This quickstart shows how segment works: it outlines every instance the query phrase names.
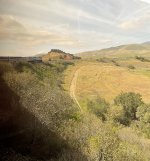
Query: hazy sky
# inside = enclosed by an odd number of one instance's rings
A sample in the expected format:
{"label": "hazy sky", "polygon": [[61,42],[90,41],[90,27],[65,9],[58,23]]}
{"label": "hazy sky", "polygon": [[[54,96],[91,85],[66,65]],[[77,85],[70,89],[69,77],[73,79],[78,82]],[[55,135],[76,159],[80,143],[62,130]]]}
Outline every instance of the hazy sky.
{"label": "hazy sky", "polygon": [[129,43],[139,43],[147,41],[150,41],[150,0],[0,0],[0,55],[22,55],[20,56],[34,55],[40,53],[47,52],[53,48],[57,48],[72,53],[77,53],[83,51],[94,50]]}

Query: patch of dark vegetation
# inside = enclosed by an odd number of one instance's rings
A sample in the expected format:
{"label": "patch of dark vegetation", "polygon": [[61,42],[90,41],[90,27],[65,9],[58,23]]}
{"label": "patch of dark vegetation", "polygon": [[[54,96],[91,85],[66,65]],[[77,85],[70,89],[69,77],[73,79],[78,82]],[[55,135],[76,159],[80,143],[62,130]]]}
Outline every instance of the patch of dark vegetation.
{"label": "patch of dark vegetation", "polygon": [[110,106],[108,102],[106,102],[106,100],[102,98],[98,97],[97,99],[93,101],[89,101],[87,106],[89,111],[93,112],[94,114],[102,119],[103,122],[104,120],[105,122],[106,118],[107,111],[109,107]]}
{"label": "patch of dark vegetation", "polygon": [[131,65],[128,65],[128,68],[133,70],[134,68],[135,70],[135,66]]}
{"label": "patch of dark vegetation", "polygon": [[131,124],[135,124],[134,125],[138,131],[140,131],[148,138],[150,138],[150,105],[143,102],[142,97],[140,94],[131,92],[127,92],[129,93],[122,93],[115,98],[114,101],[114,106],[113,110],[115,110],[115,113],[112,111],[114,121],[116,121],[126,126],[130,126]]}
{"label": "patch of dark vegetation", "polygon": [[104,63],[109,63],[110,61],[110,59],[108,58],[104,57],[102,58],[96,59],[96,61]]}
{"label": "patch of dark vegetation", "polygon": [[60,88],[61,87],[61,83],[59,82],[62,82],[60,78],[63,71],[67,69],[68,66],[73,65],[74,65],[74,62],[68,61],[52,61],[54,62],[43,64],[35,64],[24,62],[13,63],[13,65],[16,71],[21,73],[25,72],[27,73],[31,73],[35,75],[36,75],[36,76],[40,81],[44,81],[51,84],[53,86],[57,86],[57,84]]}
{"label": "patch of dark vegetation", "polygon": [[143,62],[150,62],[150,60],[146,58],[139,56],[134,57],[138,60],[139,60]]}
{"label": "patch of dark vegetation", "polygon": [[89,112],[91,112],[93,113],[101,119],[103,120],[101,121],[112,121],[116,124],[118,123],[125,126],[130,126],[133,122],[137,128],[149,138],[150,138],[150,107],[149,105],[144,103],[140,94],[132,92],[126,92],[118,95],[114,100],[114,104],[112,105],[111,105],[103,99],[99,97],[97,97],[97,99],[91,101],[89,100],[87,105]]}
{"label": "patch of dark vegetation", "polygon": [[128,125],[132,122],[130,121],[137,120],[136,114],[137,110],[137,108],[143,104],[142,98],[140,94],[132,93],[134,92],[130,92],[128,93],[122,93],[115,98],[114,100],[114,104],[118,106],[119,106],[119,105],[123,107],[124,115],[121,119],[120,117],[120,122],[125,125]]}
{"label": "patch of dark vegetation", "polygon": [[116,60],[112,60],[112,63],[116,66],[120,66],[120,65]]}
{"label": "patch of dark vegetation", "polygon": [[120,66],[120,64],[114,59],[112,59],[104,57],[102,58],[96,59],[97,62],[106,63],[112,63],[116,66]]}

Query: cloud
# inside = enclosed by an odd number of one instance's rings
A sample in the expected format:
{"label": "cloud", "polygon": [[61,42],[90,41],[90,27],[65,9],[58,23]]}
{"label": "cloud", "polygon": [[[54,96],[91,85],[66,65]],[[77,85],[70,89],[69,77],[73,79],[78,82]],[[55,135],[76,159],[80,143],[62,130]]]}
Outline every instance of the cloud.
{"label": "cloud", "polygon": [[35,46],[36,45],[49,44],[62,45],[71,46],[78,43],[78,41],[67,34],[57,33],[56,29],[54,33],[54,31],[49,31],[43,30],[36,28],[28,28],[26,27],[16,19],[12,16],[8,15],[0,15],[0,40],[6,40],[13,41],[17,41],[26,45],[31,45]]}
{"label": "cloud", "polygon": [[141,30],[145,29],[149,29],[150,27],[150,12],[149,12],[143,16],[130,20],[123,22],[119,25],[120,28],[124,30],[136,30],[143,29]]}
{"label": "cloud", "polygon": [[140,0],[144,2],[150,3],[150,0]]}
{"label": "cloud", "polygon": [[[150,25],[149,11],[150,7],[149,3],[142,2],[142,0],[56,0],[51,1],[49,0],[27,0],[23,1],[11,0],[0,0],[0,55],[4,50],[5,54],[8,51],[15,53],[15,51],[20,54],[22,50],[26,50],[27,53],[39,51],[47,51],[53,48],[59,48],[65,51],[75,53],[81,51],[88,50],[92,50],[104,48],[116,45],[116,41],[121,44],[126,43],[136,43],[136,41],[147,41]],[[149,0],[143,0],[144,2]]]}

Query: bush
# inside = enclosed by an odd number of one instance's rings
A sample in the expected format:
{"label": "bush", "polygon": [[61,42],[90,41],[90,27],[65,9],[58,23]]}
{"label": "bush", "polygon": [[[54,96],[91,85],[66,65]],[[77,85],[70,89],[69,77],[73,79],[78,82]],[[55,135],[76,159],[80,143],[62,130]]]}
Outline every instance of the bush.
{"label": "bush", "polygon": [[128,68],[130,69],[134,69],[136,68],[132,65],[129,65]]}
{"label": "bush", "polygon": [[143,102],[140,94],[138,94],[131,92],[127,92],[129,93],[122,93],[115,98],[114,101],[115,105],[120,106],[122,106],[124,111],[124,119],[123,124],[127,125],[131,123],[130,122],[133,120],[136,120],[137,118],[136,116],[137,108],[143,104]]}
{"label": "bush", "polygon": [[110,61],[108,58],[102,57],[104,58],[101,58],[97,59],[98,62],[107,63]]}
{"label": "bush", "polygon": [[143,104],[143,105],[138,107],[137,110],[136,115],[139,121],[138,124],[139,129],[146,135],[146,137],[150,138],[150,105]]}
{"label": "bush", "polygon": [[99,97],[97,99],[93,101],[89,101],[88,106],[87,104],[88,109],[98,116],[98,117],[102,118],[103,121],[107,120],[106,119],[106,114],[109,107],[109,103],[106,102],[105,99],[103,99]]}
{"label": "bush", "polygon": [[146,123],[150,123],[150,106],[145,104],[143,104],[143,105],[138,107],[137,110],[137,111],[136,115],[139,120]]}
{"label": "bush", "polygon": [[145,58],[140,56],[139,56],[134,57],[138,60],[142,61],[143,62],[150,62],[150,60],[149,60]]}
{"label": "bush", "polygon": [[115,66],[120,66],[120,64],[114,60],[112,60],[112,64],[113,62]]}
{"label": "bush", "polygon": [[120,161],[118,160],[123,161],[147,161],[147,159],[144,155],[143,151],[135,144],[132,144],[134,145],[127,143],[129,142],[122,142],[121,144],[120,142],[120,146],[117,154],[117,160]]}
{"label": "bush", "polygon": [[124,112],[122,106],[116,106],[114,105],[110,107],[108,111],[108,115],[107,116],[108,120],[115,122],[113,123],[119,123],[117,122],[122,123],[123,118],[124,116]]}

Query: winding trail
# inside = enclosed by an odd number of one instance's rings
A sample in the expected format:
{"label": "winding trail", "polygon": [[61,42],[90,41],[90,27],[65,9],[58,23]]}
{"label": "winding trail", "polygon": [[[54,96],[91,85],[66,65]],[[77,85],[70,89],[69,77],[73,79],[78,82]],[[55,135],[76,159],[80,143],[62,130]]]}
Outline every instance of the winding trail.
{"label": "winding trail", "polygon": [[71,97],[78,106],[81,111],[82,111],[82,108],[77,99],[76,94],[76,88],[77,82],[79,71],[80,71],[82,67],[81,67],[75,71],[73,78],[71,82],[70,89],[70,95]]}

